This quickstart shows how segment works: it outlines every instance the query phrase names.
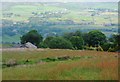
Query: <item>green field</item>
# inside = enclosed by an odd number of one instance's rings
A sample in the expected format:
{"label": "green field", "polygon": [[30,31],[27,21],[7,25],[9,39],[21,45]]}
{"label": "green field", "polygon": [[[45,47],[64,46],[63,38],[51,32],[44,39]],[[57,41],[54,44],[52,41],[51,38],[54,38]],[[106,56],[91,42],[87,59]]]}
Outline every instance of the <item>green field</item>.
{"label": "green field", "polygon": [[[118,80],[118,53],[106,52],[89,51],[71,50],[65,50],[53,49],[55,50],[49,49],[36,49],[38,50],[30,49],[5,49],[4,51],[3,49],[2,60],[3,64],[12,59],[17,61],[18,65],[11,67],[3,67],[3,71],[2,69],[3,76],[2,79],[5,80]],[[57,59],[55,58],[62,57],[66,57],[64,56],[68,56],[71,58],[67,60],[59,60]],[[30,61],[27,63],[25,63],[26,60]],[[55,61],[52,60],[55,59],[57,60],[53,60]],[[43,60],[45,61],[40,61]],[[47,61],[48,60],[50,61]]]}
{"label": "green field", "polygon": [[[107,2],[103,3],[96,2],[92,3],[55,3],[56,2],[52,3],[47,2],[49,3],[2,3],[3,6],[0,14],[1,15],[0,20],[2,20],[3,24],[2,26],[3,28],[3,42],[16,42],[16,43],[20,42],[20,36],[24,33],[25,33],[29,30],[35,29],[37,30],[44,35],[49,32],[49,33],[56,32],[57,35],[62,34],[65,32],[67,32],[77,30],[82,30],[83,32],[92,28],[100,30],[100,29],[104,29],[104,33],[108,36],[119,31],[117,31],[118,20],[118,8],[117,3],[111,3]],[[114,31],[115,29],[116,31]],[[105,30],[106,29],[108,30]],[[63,31],[60,31],[61,30]],[[108,31],[109,30],[111,31]]]}
{"label": "green field", "polygon": [[6,42],[8,41],[11,42],[15,41],[16,42],[20,42],[20,35],[10,36],[12,37],[10,37],[6,35],[1,36],[3,37],[2,40]]}
{"label": "green field", "polygon": [[[97,9],[98,8],[103,9],[101,8],[105,9],[117,9],[117,5],[116,4],[118,3],[87,3],[89,4],[85,3],[69,3],[56,5],[54,2],[54,4],[48,3],[44,4],[46,3],[31,3],[33,4],[27,3],[20,3],[22,4],[14,3],[10,3],[14,5],[13,6],[9,6],[11,7],[7,10],[3,8],[2,15],[3,13],[3,19],[5,19],[13,21],[26,21],[30,18],[28,17],[33,17],[35,16],[31,13],[34,12],[41,15],[41,13],[48,12],[52,13],[55,12],[63,12],[68,14],[64,14],[58,19],[64,20],[69,19],[67,20],[72,20],[76,22],[80,22],[82,20],[86,20],[88,22],[92,21],[92,19],[91,14],[95,13],[99,13],[101,15],[97,15],[94,17],[96,21],[96,24],[110,23],[109,19],[105,19],[103,18],[109,17],[109,16],[113,18],[112,21],[113,23],[117,23],[117,16],[118,18],[117,14],[119,13],[115,12],[106,12],[108,13],[104,12],[98,12],[97,10],[93,10],[94,8]],[[10,17],[8,17],[5,15],[10,13],[12,13],[14,14]],[[51,19],[55,21],[59,21],[56,18],[58,17],[52,17]],[[88,8],[93,8],[91,9],[86,9]],[[16,15],[20,15],[21,16],[16,16]],[[47,19],[48,21],[50,20],[48,19]],[[71,6],[72,4],[72,8]],[[112,8],[111,7],[112,5]]]}

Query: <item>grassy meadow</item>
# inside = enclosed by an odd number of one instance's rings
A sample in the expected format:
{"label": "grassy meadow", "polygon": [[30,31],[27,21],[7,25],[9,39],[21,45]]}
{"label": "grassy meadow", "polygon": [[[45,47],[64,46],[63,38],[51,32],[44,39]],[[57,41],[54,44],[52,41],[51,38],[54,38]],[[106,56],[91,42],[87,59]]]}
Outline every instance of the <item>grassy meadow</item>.
{"label": "grassy meadow", "polygon": [[[5,63],[11,59],[15,59],[19,64],[15,66],[11,67],[3,67],[2,73],[3,75],[2,79],[5,80],[118,80],[118,53],[114,52],[105,52],[95,51],[73,50],[55,49],[15,49],[3,49],[2,62]],[[71,59],[59,61],[41,61],[42,59],[46,60],[47,59],[53,58],[54,59],[58,57],[65,57],[63,56],[67,56],[71,57]],[[29,63],[22,63],[26,61],[27,60],[29,60]]]}

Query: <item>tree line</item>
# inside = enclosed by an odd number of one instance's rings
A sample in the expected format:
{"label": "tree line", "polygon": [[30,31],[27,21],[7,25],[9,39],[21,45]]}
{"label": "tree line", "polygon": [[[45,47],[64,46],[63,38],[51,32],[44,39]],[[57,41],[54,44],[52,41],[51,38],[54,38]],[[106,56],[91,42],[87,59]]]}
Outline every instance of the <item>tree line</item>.
{"label": "tree line", "polygon": [[94,30],[87,33],[83,33],[80,31],[66,33],[61,36],[48,36],[44,39],[41,34],[39,34],[36,30],[32,30],[22,36],[20,39],[21,39],[21,44],[26,44],[24,43],[30,42],[35,45],[39,48],[44,48],[59,49],[66,49],[81,50],[90,50],[105,51],[111,51],[109,52],[119,51],[120,49],[119,44],[120,46],[119,42],[120,34],[114,34],[109,38],[106,37],[105,34],[98,30]]}

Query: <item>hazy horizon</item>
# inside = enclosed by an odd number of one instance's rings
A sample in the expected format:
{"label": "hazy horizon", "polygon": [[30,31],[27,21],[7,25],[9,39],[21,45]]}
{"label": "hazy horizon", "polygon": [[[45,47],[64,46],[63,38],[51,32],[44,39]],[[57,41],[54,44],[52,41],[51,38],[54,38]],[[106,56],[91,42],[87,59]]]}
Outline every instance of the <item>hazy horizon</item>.
{"label": "hazy horizon", "polygon": [[19,0],[21,1],[15,0],[1,0],[1,2],[119,2],[119,0],[91,0],[93,1],[87,0]]}

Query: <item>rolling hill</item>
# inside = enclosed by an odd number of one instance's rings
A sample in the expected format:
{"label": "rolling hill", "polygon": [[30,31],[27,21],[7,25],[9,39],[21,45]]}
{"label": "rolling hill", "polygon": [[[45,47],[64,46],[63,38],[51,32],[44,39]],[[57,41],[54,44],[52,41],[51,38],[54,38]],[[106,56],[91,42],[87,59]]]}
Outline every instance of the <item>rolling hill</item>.
{"label": "rolling hill", "polygon": [[44,37],[50,34],[54,34],[53,33],[60,35],[66,32],[72,32],[70,31],[80,30],[83,32],[88,32],[88,31],[97,29],[102,31],[103,32],[109,37],[111,34],[116,33],[117,33],[118,29],[117,30],[118,23],[118,19],[117,21],[118,16],[117,3],[103,2],[105,3],[100,2],[82,3],[68,2],[70,3],[53,2],[35,3],[17,3],[13,2],[15,3],[3,3],[3,9],[1,11],[2,16],[0,19],[1,21],[2,19],[2,26],[3,42],[18,42],[20,41],[19,37],[30,30],[35,29],[39,31]]}

